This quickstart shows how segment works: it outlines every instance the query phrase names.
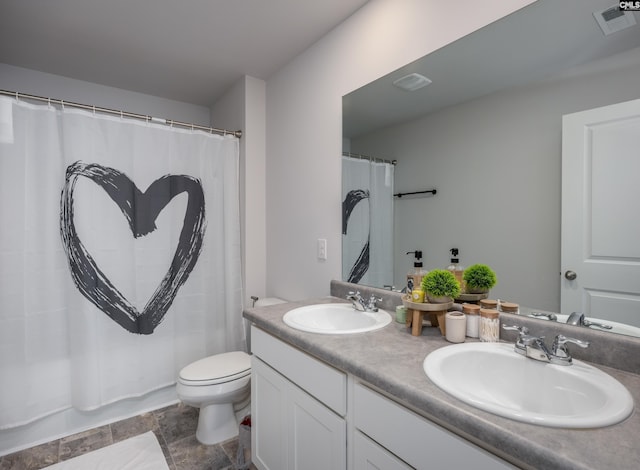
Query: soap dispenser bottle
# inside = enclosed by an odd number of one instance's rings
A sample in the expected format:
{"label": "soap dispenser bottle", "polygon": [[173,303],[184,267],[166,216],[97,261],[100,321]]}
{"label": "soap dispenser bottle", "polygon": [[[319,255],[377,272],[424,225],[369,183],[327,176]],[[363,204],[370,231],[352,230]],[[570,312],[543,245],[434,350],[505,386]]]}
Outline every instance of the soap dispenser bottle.
{"label": "soap dispenser bottle", "polygon": [[419,290],[421,287],[422,277],[428,273],[423,267],[422,258],[422,251],[416,250],[417,251],[407,252],[407,254],[414,254],[415,257],[413,269],[408,273],[407,278],[407,293],[410,294],[414,288]]}
{"label": "soap dispenser bottle", "polygon": [[459,284],[463,292],[465,291],[463,278],[464,268],[459,264],[459,260],[458,255],[459,251],[458,248],[453,248],[449,250],[452,256],[451,260],[451,264],[446,269],[451,272],[455,277]]}

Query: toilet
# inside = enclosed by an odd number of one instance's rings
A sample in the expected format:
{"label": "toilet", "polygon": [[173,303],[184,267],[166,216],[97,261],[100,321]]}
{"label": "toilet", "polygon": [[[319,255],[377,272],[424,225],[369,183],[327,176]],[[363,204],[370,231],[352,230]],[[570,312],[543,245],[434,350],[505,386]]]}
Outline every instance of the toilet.
{"label": "toilet", "polygon": [[[247,353],[240,351],[233,351],[207,357],[196,361],[183,368],[179,374],[176,387],[178,398],[184,403],[199,409],[199,414],[196,437],[199,442],[206,445],[212,445],[232,438],[238,435],[238,423],[250,410],[250,384],[251,366],[250,357]],[[255,302],[256,307],[286,302],[276,298],[266,298]]]}
{"label": "toilet", "polygon": [[177,396],[183,403],[200,409],[196,434],[196,438],[203,444],[210,445],[230,439],[238,434],[238,422],[236,416],[236,409],[246,408],[250,398],[250,375],[251,371],[250,356],[243,351],[234,351],[207,357],[190,364],[180,371],[177,383]]}

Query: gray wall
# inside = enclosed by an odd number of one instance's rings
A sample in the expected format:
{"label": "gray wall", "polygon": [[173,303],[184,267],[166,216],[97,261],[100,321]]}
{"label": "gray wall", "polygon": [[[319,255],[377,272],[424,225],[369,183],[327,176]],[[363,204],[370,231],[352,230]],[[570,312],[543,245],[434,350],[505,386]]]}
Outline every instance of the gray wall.
{"label": "gray wall", "polygon": [[401,287],[412,260],[404,253],[417,249],[423,249],[426,269],[448,266],[450,248],[459,247],[461,264],[486,263],[496,270],[500,282],[491,296],[546,310],[560,311],[561,157],[562,115],[583,110],[638,98],[637,85],[640,74],[640,48],[632,51],[578,68],[555,79],[516,89],[510,89],[443,110],[405,124],[395,126],[351,141],[351,151],[397,159],[395,192],[437,188],[437,196],[420,199],[395,200],[395,283]]}

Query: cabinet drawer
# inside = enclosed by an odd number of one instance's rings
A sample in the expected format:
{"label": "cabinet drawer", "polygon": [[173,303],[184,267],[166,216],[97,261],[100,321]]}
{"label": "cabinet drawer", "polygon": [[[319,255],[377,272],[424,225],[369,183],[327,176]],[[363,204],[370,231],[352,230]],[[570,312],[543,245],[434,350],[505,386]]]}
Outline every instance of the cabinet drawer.
{"label": "cabinet drawer", "polygon": [[413,470],[413,467],[411,467],[359,431],[355,431],[354,436],[354,470]]}
{"label": "cabinet drawer", "polygon": [[419,469],[464,468],[468,466],[477,470],[514,469],[510,464],[428,420],[361,384],[356,384],[354,388],[354,419],[355,427],[412,466]]}
{"label": "cabinet drawer", "polygon": [[342,417],[346,415],[346,385],[347,379],[346,374],[289,345],[256,327],[251,326],[251,335],[252,353],[271,366],[298,386],[306,391]]}

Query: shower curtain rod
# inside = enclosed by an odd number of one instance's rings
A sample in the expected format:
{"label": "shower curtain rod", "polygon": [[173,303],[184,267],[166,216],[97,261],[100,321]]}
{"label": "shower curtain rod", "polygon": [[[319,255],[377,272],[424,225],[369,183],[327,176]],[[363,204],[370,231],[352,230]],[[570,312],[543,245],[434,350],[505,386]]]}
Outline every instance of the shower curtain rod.
{"label": "shower curtain rod", "polygon": [[59,99],[55,99],[22,93],[4,90],[0,90],[0,95],[15,97],[17,100],[24,99],[38,101],[58,105],[64,108],[65,106],[87,110],[91,111],[143,120],[147,122],[151,122],[163,124],[173,127],[178,127],[187,128],[193,130],[199,130],[222,135],[232,135],[238,138],[242,136],[242,130],[233,131],[172,120],[135,113],[72,102]]}
{"label": "shower curtain rod", "polygon": [[342,154],[343,156],[355,158],[367,160],[375,162],[379,162],[391,164],[395,166],[397,164],[397,160],[386,160],[381,158],[373,157],[361,154],[354,153],[348,152],[343,152]]}

